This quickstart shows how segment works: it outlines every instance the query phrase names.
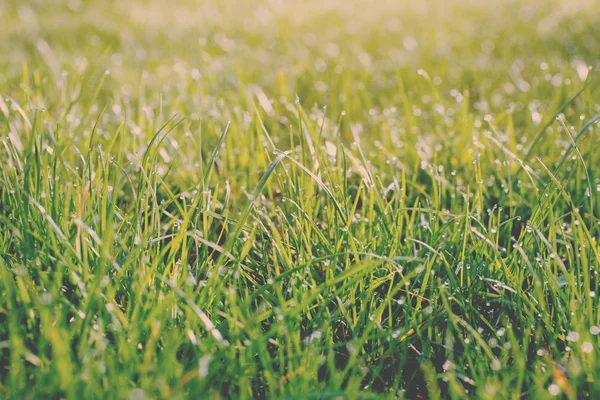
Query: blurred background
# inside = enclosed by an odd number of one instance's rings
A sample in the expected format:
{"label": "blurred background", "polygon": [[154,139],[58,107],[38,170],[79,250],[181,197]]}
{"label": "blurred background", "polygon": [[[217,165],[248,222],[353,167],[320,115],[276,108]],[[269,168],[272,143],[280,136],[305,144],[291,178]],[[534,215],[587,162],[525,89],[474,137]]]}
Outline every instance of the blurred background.
{"label": "blurred background", "polygon": [[[26,96],[30,106],[45,110],[54,121],[64,119],[64,124],[79,124],[77,99],[92,99],[91,115],[96,115],[105,104],[111,104],[111,112],[103,116],[106,127],[119,125],[126,113],[130,118],[130,131],[151,134],[158,122],[176,113],[194,120],[203,120],[215,138],[229,120],[235,129],[245,132],[256,106],[266,118],[265,123],[276,139],[286,135],[294,103],[298,98],[314,120],[325,118],[322,109],[327,106],[327,117],[335,122],[343,112],[347,122],[359,122],[362,132],[375,125],[384,147],[394,148],[397,154],[413,132],[427,141],[426,148],[465,147],[467,142],[452,138],[459,125],[452,117],[461,111],[463,97],[469,96],[468,108],[477,120],[489,114],[501,119],[509,113],[517,134],[517,156],[536,129],[577,92],[600,65],[598,53],[600,42],[598,3],[593,0],[491,1],[475,0],[377,1],[317,0],[295,1],[278,0],[170,1],[118,1],[48,0],[40,1],[0,1],[0,93],[20,103]],[[578,121],[600,111],[592,99],[596,88],[584,93],[582,107],[567,110],[566,119]],[[37,88],[28,95],[23,86],[29,84]],[[560,135],[554,139],[563,141],[562,149],[569,143]]]}
{"label": "blurred background", "polygon": [[[541,86],[556,87],[576,78],[579,65],[598,65],[599,59],[588,59],[598,48],[600,19],[597,2],[592,0],[492,1],[477,0],[373,1],[312,0],[300,1],[275,0],[173,1],[92,1],[76,0],[3,1],[0,6],[0,86],[20,75],[22,63],[41,58],[56,81],[63,71],[90,65],[99,70],[110,70],[114,82],[137,82],[158,87],[192,77],[208,94],[226,87],[236,88],[249,83],[261,84],[275,96],[297,93],[309,102],[329,103],[330,93],[353,95],[355,87],[340,87],[348,82],[334,77],[347,74],[358,76],[377,102],[376,93],[394,85],[396,71],[403,68],[416,71],[420,68],[451,84],[479,82],[474,91],[494,88],[501,93],[487,93],[489,99],[499,103],[505,95]],[[125,85],[120,92],[126,97],[137,88]]]}

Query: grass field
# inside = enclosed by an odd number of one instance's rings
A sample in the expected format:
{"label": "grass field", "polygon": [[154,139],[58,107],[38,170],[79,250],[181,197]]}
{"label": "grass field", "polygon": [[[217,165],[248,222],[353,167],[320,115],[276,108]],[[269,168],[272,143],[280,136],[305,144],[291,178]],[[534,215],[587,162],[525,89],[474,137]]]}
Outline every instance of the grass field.
{"label": "grass field", "polygon": [[600,112],[600,15],[597,1],[426,0],[422,1],[290,0],[158,1],[0,0],[0,398],[26,399],[343,398],[570,399],[600,397],[600,126],[596,117]]}

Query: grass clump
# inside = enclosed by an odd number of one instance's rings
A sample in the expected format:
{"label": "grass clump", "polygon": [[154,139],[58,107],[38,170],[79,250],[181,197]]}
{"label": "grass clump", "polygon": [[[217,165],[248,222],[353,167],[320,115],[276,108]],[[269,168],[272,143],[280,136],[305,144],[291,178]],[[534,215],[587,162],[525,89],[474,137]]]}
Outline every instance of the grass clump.
{"label": "grass clump", "polygon": [[600,42],[593,28],[600,23],[593,1],[483,2],[460,0],[398,4],[308,0],[304,2],[99,2],[9,2],[0,5],[0,289],[0,396],[4,398],[489,398],[595,397],[600,393],[599,312],[600,226],[600,173],[597,86],[594,79]]}

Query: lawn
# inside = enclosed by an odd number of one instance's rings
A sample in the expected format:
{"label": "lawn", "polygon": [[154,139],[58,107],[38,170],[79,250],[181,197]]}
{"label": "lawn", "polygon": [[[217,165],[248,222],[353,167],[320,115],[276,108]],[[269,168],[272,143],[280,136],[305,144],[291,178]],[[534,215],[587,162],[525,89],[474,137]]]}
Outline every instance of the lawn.
{"label": "lawn", "polygon": [[493,399],[600,398],[600,111],[600,15],[597,0],[420,0],[264,0],[182,1],[141,0],[0,0],[0,399],[173,399],[202,398]]}

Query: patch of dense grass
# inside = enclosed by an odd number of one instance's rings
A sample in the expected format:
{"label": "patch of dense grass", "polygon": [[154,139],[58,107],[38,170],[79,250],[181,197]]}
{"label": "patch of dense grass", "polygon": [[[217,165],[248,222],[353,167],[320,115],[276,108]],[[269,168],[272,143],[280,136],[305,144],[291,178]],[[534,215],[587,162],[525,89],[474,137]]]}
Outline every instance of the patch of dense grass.
{"label": "patch of dense grass", "polygon": [[600,112],[600,90],[594,79],[600,49],[599,18],[595,1],[486,2],[462,0],[413,2],[293,1],[250,2],[70,1],[0,2],[0,398],[395,398],[498,398],[597,397],[600,392],[599,308],[600,230],[600,130],[597,122],[584,125]]}

